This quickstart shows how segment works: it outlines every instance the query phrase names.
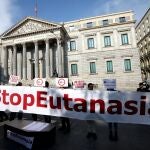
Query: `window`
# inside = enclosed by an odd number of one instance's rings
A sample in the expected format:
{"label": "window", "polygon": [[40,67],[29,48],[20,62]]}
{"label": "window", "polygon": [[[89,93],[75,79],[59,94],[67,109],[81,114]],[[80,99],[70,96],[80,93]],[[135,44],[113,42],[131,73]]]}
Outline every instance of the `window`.
{"label": "window", "polygon": [[90,62],[90,72],[91,74],[95,74],[96,72],[96,66],[95,62]]}
{"label": "window", "polygon": [[76,42],[74,41],[70,41],[70,51],[75,50],[76,50]]}
{"label": "window", "polygon": [[108,73],[112,73],[113,71],[113,64],[111,59],[110,61],[105,62],[107,63],[107,71]]}
{"label": "window", "polygon": [[71,64],[71,75],[77,75],[78,73],[77,64]]}
{"label": "window", "polygon": [[122,45],[129,44],[128,41],[128,34],[121,34]]}
{"label": "window", "polygon": [[131,71],[131,60],[129,59],[125,59],[124,62],[125,71]]}
{"label": "window", "polygon": [[88,49],[94,48],[94,38],[88,38],[87,41],[88,45]]}
{"label": "window", "polygon": [[104,36],[104,45],[105,47],[110,46],[111,46],[111,40],[110,36]]}
{"label": "window", "polygon": [[107,20],[103,20],[103,26],[107,26],[109,24],[108,19]]}
{"label": "window", "polygon": [[87,25],[87,28],[91,28],[93,26],[92,22],[89,22],[85,25]]}
{"label": "window", "polygon": [[119,20],[120,23],[126,22],[126,18],[124,17],[120,17]]}

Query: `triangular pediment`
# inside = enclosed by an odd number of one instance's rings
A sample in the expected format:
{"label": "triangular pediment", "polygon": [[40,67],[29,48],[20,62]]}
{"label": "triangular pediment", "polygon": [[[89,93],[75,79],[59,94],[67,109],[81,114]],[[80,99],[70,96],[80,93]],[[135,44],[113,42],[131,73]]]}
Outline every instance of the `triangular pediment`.
{"label": "triangular pediment", "polygon": [[59,28],[62,26],[59,24],[53,23],[37,19],[29,17],[25,19],[17,24],[2,35],[2,37],[10,37],[15,36],[28,34],[37,32],[44,31],[55,28]]}

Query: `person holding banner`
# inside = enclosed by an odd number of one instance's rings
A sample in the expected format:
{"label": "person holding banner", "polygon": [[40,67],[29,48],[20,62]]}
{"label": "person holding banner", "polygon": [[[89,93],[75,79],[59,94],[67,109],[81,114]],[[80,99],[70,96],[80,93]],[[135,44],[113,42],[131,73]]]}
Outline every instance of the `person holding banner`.
{"label": "person holding banner", "polygon": [[[45,122],[47,123],[51,123],[51,116],[45,115],[43,115],[44,117]],[[37,114],[32,114],[32,117],[34,121],[37,121],[38,117]],[[44,87],[48,88],[49,86],[49,82],[47,81],[45,81],[45,86]]]}
{"label": "person holding banner", "polygon": [[[51,116],[45,115],[44,116],[45,122],[47,123],[51,123]],[[49,88],[49,82],[47,81],[45,81],[45,87],[48,88]]]}
{"label": "person holding banner", "polygon": [[[114,122],[110,122],[108,123],[109,131],[109,139],[112,141],[117,141],[118,139],[118,123]],[[111,88],[112,89],[107,89],[107,91],[117,91],[115,89]]]}
{"label": "person holding banner", "polygon": [[3,112],[5,111],[0,111],[0,122],[3,122],[4,120],[3,116],[4,118],[5,116],[5,120],[8,120],[8,116],[7,113]]}
{"label": "person holding banner", "polygon": [[[9,121],[10,119],[10,121],[14,120],[16,116],[16,112],[11,112],[10,115]],[[18,116],[18,120],[22,120],[23,114],[23,113],[19,111],[18,114],[17,118]],[[17,85],[16,83],[16,86],[22,86],[22,83],[20,82],[19,81]]]}
{"label": "person holding banner", "polygon": [[[87,120],[88,130],[88,132],[86,136],[87,138],[91,138],[91,137],[95,140],[97,140],[97,135],[95,129],[95,121],[93,120]],[[88,86],[88,90],[93,90],[94,83],[93,85],[93,83],[89,83]]]}
{"label": "person holding banner", "polygon": [[[59,130],[64,132],[64,134],[66,134],[70,132],[70,128],[71,124],[70,123],[70,119],[66,117],[60,117],[61,121],[61,128],[60,126]],[[64,87],[61,87],[61,89],[64,89]],[[72,86],[70,85],[69,85],[70,87]],[[69,88],[69,87],[68,86],[68,88]]]}

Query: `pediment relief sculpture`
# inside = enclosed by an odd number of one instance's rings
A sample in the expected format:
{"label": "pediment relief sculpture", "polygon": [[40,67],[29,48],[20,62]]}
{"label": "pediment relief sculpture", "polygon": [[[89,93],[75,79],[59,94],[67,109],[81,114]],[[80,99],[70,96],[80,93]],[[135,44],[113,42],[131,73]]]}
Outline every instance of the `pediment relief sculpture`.
{"label": "pediment relief sculpture", "polygon": [[44,24],[36,22],[30,21],[28,21],[28,22],[15,31],[11,33],[11,36],[23,34],[35,32],[49,29],[55,26],[51,26],[48,24]]}
{"label": "pediment relief sculpture", "polygon": [[13,28],[8,31],[8,32],[4,34],[4,38],[6,36],[15,36],[19,35],[32,33],[36,32],[43,31],[54,28],[59,27],[61,26],[59,25],[48,22],[45,22],[38,20],[27,19],[25,20]]}

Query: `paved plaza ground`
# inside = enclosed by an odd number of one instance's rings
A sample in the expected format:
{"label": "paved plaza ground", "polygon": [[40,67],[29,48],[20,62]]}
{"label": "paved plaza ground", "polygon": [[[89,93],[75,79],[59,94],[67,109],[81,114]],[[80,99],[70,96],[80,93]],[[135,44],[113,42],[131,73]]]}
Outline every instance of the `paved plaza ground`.
{"label": "paved plaza ground", "polygon": [[[56,142],[52,147],[44,148],[40,148],[43,150],[148,150],[150,146],[150,126],[146,125],[126,124],[118,124],[118,133],[119,137],[118,141],[110,141],[108,135],[109,135],[108,128],[108,124],[104,122],[100,121],[96,121],[95,125],[98,138],[95,142],[93,139],[88,139],[86,138],[87,130],[87,125],[86,121],[71,119],[71,132],[67,134],[65,134],[58,130],[58,123],[56,123],[57,128],[56,135]],[[2,122],[0,127],[0,150],[26,150],[26,148],[14,142],[4,138],[3,124],[6,122]]]}

